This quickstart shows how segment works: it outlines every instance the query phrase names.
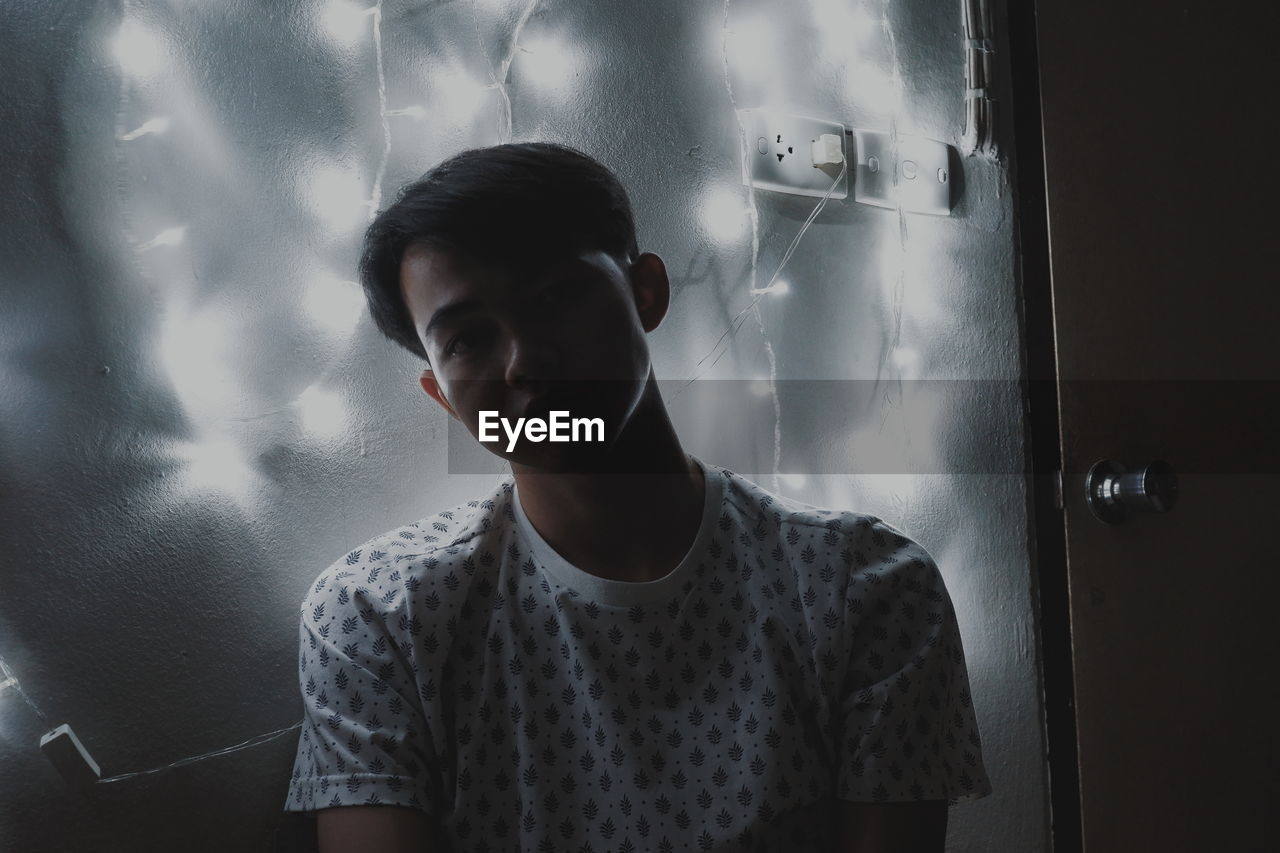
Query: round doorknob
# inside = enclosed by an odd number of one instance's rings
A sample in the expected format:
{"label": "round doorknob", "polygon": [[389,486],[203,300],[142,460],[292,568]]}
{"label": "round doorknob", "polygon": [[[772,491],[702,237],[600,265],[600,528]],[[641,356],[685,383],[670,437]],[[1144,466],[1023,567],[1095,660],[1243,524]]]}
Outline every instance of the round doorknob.
{"label": "round doorknob", "polygon": [[1093,464],[1086,478],[1086,496],[1090,509],[1099,520],[1108,524],[1119,524],[1125,520],[1129,512],[1168,512],[1176,505],[1178,494],[1178,481],[1175,471],[1164,460],[1155,460],[1146,465],[1127,470],[1113,460],[1103,459]]}

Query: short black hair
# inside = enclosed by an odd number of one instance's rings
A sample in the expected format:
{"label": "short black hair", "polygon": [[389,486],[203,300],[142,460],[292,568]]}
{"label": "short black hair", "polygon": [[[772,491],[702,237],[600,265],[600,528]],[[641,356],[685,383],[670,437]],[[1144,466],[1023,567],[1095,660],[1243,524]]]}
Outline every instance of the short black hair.
{"label": "short black hair", "polygon": [[405,250],[413,244],[440,249],[507,270],[526,269],[585,250],[601,249],[620,261],[633,262],[639,254],[632,209],[625,188],[607,167],[575,148],[550,142],[525,142],[470,149],[459,152],[400,189],[394,202],[379,213],[366,231],[358,271],[374,324],[386,337],[429,362],[400,290],[400,265]]}

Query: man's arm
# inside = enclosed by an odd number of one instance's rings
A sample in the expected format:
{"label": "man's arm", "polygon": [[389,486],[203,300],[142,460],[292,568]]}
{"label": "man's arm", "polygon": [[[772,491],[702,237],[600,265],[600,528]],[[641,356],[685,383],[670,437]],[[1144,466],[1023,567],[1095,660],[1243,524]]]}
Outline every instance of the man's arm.
{"label": "man's arm", "polygon": [[319,853],[438,853],[434,820],[419,810],[402,806],[342,806],[323,809],[317,812],[317,836]]}
{"label": "man's arm", "polygon": [[910,802],[867,803],[836,800],[836,853],[943,853],[945,846],[948,805],[946,800]]}

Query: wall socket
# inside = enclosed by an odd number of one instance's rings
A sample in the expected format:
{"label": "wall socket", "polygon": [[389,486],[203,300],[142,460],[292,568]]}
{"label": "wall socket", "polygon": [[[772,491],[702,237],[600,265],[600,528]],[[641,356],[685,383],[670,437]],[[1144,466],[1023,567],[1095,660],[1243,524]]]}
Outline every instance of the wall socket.
{"label": "wall socket", "polygon": [[[737,115],[746,135],[748,163],[747,175],[753,188],[813,197],[846,198],[849,175],[848,165],[850,140],[842,123],[760,109],[738,109]],[[837,136],[844,161],[814,166],[813,147],[825,135]]]}
{"label": "wall socket", "polygon": [[884,208],[947,216],[952,208],[951,148],[944,143],[923,137],[899,135],[896,145],[888,132],[848,129],[841,123],[762,108],[736,110],[737,116],[746,135],[748,164],[743,182],[759,189],[805,196],[845,199],[852,181],[855,201]]}

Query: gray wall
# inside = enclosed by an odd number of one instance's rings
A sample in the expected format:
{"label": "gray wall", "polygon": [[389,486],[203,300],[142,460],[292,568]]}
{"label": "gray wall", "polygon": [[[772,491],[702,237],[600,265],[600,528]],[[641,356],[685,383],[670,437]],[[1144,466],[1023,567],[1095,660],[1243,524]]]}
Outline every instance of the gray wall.
{"label": "gray wall", "polygon": [[[781,272],[791,292],[753,301],[819,201],[742,187],[735,106],[772,104],[860,128],[918,134],[959,146],[964,127],[964,57],[960,2],[841,0],[872,25],[822,29],[814,0],[731,3],[728,67],[721,46],[727,5],[713,1],[542,0],[526,21],[524,0],[387,3],[344,37],[331,0],[94,3],[20,0],[0,9],[0,152],[8,174],[0,212],[0,657],[17,684],[0,693],[0,848],[30,851],[272,850],[303,709],[295,680],[297,607],[310,580],[355,542],[472,497],[494,477],[448,472],[446,415],[417,387],[415,359],[379,337],[350,282],[368,198],[385,204],[398,186],[461,148],[540,138],[574,144],[612,167],[632,192],[642,249],[664,257],[675,291],[668,319],[650,337],[657,375],[664,380],[774,378],[779,419],[738,472],[799,500],[878,514],[924,545],[939,563],[959,615],[993,796],[952,809],[949,850],[1047,850],[1048,816],[1020,395],[962,380],[1017,380],[1023,375],[1009,156],[961,159],[954,215],[929,217],[829,199]],[[84,795],[69,791],[37,747],[41,733],[68,722],[109,778]],[[920,468],[847,470],[824,457],[831,447],[857,448],[861,459],[903,451],[943,460]],[[788,392],[825,379],[833,394],[867,394],[853,417],[836,421]],[[960,395],[945,405],[903,406],[912,379],[953,379]],[[690,453],[727,465],[717,434],[694,426],[680,432]],[[725,200],[754,209],[735,236],[711,213]],[[514,52],[506,88],[460,89],[464,77],[486,86]],[[772,46],[736,48],[754,20]],[[667,395],[679,429],[682,401]],[[995,65],[1007,84],[1005,50]]]}

